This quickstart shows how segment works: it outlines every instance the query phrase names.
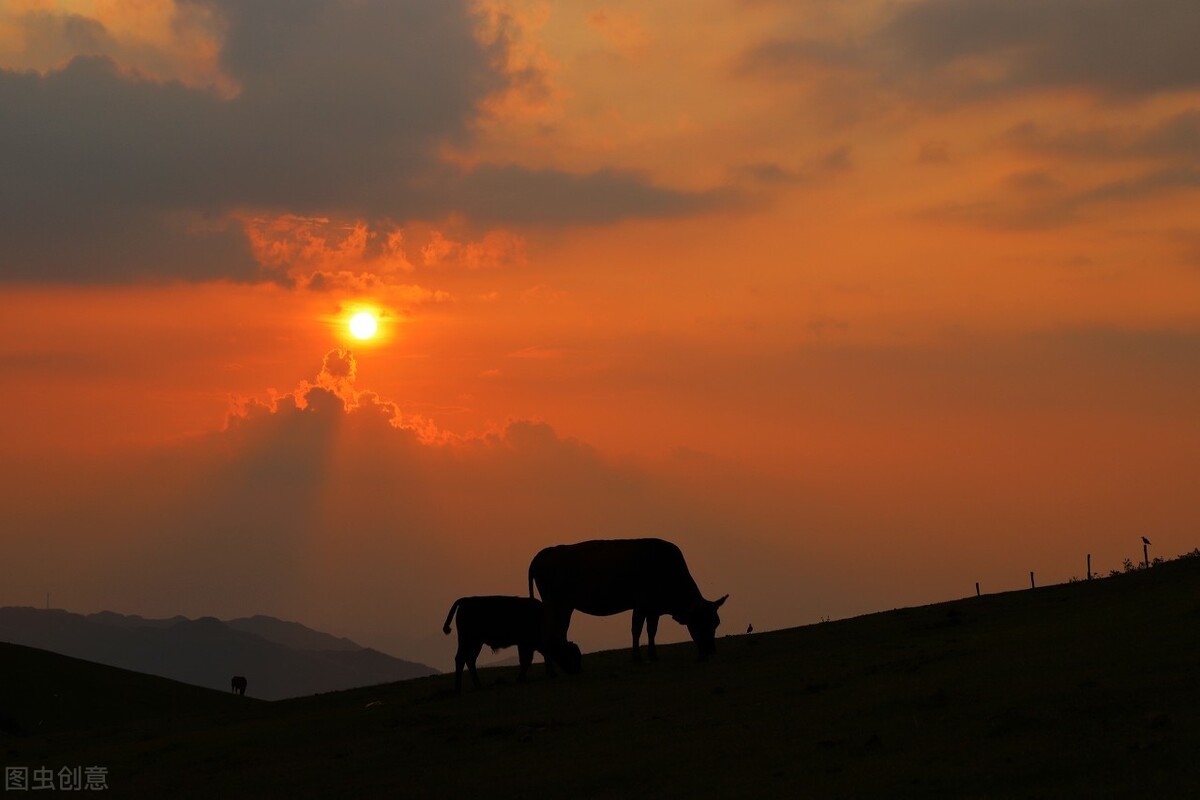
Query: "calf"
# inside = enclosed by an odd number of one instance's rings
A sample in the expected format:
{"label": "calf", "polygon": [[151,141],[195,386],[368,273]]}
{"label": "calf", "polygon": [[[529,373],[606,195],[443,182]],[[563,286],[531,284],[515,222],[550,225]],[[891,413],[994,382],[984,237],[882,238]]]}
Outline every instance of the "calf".
{"label": "calf", "polygon": [[451,624],[457,613],[458,646],[455,658],[456,674],[455,689],[461,691],[463,667],[468,666],[476,689],[480,686],[476,668],[476,660],[484,644],[494,651],[515,645],[518,649],[520,668],[518,680],[524,682],[534,651],[541,652],[546,663],[548,674],[554,675],[553,662],[557,662],[566,672],[579,672],[581,657],[579,648],[573,642],[565,642],[549,653],[542,640],[543,620],[542,602],[533,598],[498,596],[462,597],[452,605],[443,628],[445,634],[451,634]]}
{"label": "calf", "polygon": [[240,695],[244,695],[247,687],[247,679],[242,676],[234,676],[231,681],[231,686],[233,693]]}

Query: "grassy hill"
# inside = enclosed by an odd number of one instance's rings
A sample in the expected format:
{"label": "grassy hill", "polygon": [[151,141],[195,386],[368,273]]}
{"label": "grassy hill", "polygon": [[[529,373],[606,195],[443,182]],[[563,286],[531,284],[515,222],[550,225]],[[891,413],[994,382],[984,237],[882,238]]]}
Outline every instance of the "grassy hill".
{"label": "grassy hill", "polygon": [[513,668],[486,670],[484,690],[454,695],[452,674],[273,703],[224,704],[206,716],[113,717],[110,728],[10,739],[7,764],[105,764],[114,796],[287,796],[694,797],[937,797],[1190,796],[1200,776],[1200,557],[1113,578],[968,599],[777,632],[720,638],[716,659],[697,664],[691,644],[662,648],[657,664],[633,664],[624,650],[586,655],[584,675],[548,680],[536,666],[527,685],[517,685]]}

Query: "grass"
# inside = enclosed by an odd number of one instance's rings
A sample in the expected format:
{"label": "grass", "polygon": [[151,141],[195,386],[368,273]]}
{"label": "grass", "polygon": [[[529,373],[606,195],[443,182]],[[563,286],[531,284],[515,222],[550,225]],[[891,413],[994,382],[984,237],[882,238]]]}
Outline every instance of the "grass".
{"label": "grass", "polygon": [[659,663],[633,664],[626,650],[585,655],[585,674],[551,680],[536,666],[527,685],[518,685],[512,668],[484,670],[485,688],[455,696],[451,675],[264,704],[209,692],[202,710],[191,698],[157,714],[121,710],[129,696],[95,700],[86,726],[72,728],[61,713],[56,731],[7,738],[7,765],[107,765],[114,796],[219,796],[593,797],[660,796],[938,797],[1188,796],[1200,780],[1200,683],[1200,559],[1192,557],[1119,577],[974,598],[776,632],[719,638],[717,658],[699,664],[691,644],[660,648]]}

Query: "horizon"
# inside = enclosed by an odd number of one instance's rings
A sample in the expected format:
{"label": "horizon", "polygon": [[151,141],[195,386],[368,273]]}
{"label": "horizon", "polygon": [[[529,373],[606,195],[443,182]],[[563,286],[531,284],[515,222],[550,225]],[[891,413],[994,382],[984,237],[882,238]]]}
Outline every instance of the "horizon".
{"label": "horizon", "polygon": [[[7,421],[0,447],[0,606],[38,606],[47,593],[65,608],[167,618],[275,616],[444,670],[454,645],[439,629],[451,602],[464,595],[525,595],[529,560],[543,547],[597,538],[661,537],[679,545],[705,598],[729,595],[718,634],[774,630],[968,596],[1069,581],[1140,560],[1145,535],[1151,560],[1194,550],[1200,453],[1200,250],[1200,56],[1188,36],[1198,14],[1189,0],[1071,0],[1058,11],[997,0],[855,0],[850,3],[702,0],[682,15],[666,3],[431,0],[240,4],[223,0],[15,0],[0,7],[0,415]],[[570,634],[586,650],[627,646],[629,619],[575,616]],[[664,619],[661,642],[686,641],[686,629]]]}

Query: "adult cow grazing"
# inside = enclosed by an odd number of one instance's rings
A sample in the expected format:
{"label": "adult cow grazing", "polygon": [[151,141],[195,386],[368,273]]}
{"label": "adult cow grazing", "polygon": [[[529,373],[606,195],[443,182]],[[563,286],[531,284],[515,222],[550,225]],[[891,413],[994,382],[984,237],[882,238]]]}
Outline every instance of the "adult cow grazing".
{"label": "adult cow grazing", "polygon": [[564,642],[552,652],[543,643],[543,607],[540,601],[531,598],[499,596],[461,597],[452,605],[443,627],[443,632],[448,635],[457,614],[458,645],[455,657],[456,674],[455,689],[461,691],[463,666],[468,666],[475,688],[481,687],[476,668],[477,657],[486,643],[494,651],[515,645],[518,649],[520,668],[517,681],[524,681],[535,651],[542,653],[549,674],[554,675],[553,663],[557,662],[566,672],[578,672],[581,659],[579,648],[572,642]]}
{"label": "adult cow grazing", "polygon": [[231,681],[231,686],[233,693],[244,696],[247,686],[247,679],[242,676],[234,676]]}
{"label": "adult cow grazing", "polygon": [[596,540],[545,548],[534,557],[529,568],[529,594],[533,598],[535,583],[545,608],[547,631],[545,635],[549,642],[565,642],[573,611],[578,610],[589,615],[606,616],[632,610],[632,640],[634,661],[640,660],[640,641],[643,623],[646,627],[649,660],[656,660],[655,639],[659,617],[665,613],[688,628],[702,659],[715,652],[715,632],[720,622],[718,611],[729,595],[712,602],[703,597],[688,569],[680,549],[669,541],[650,539]]}

